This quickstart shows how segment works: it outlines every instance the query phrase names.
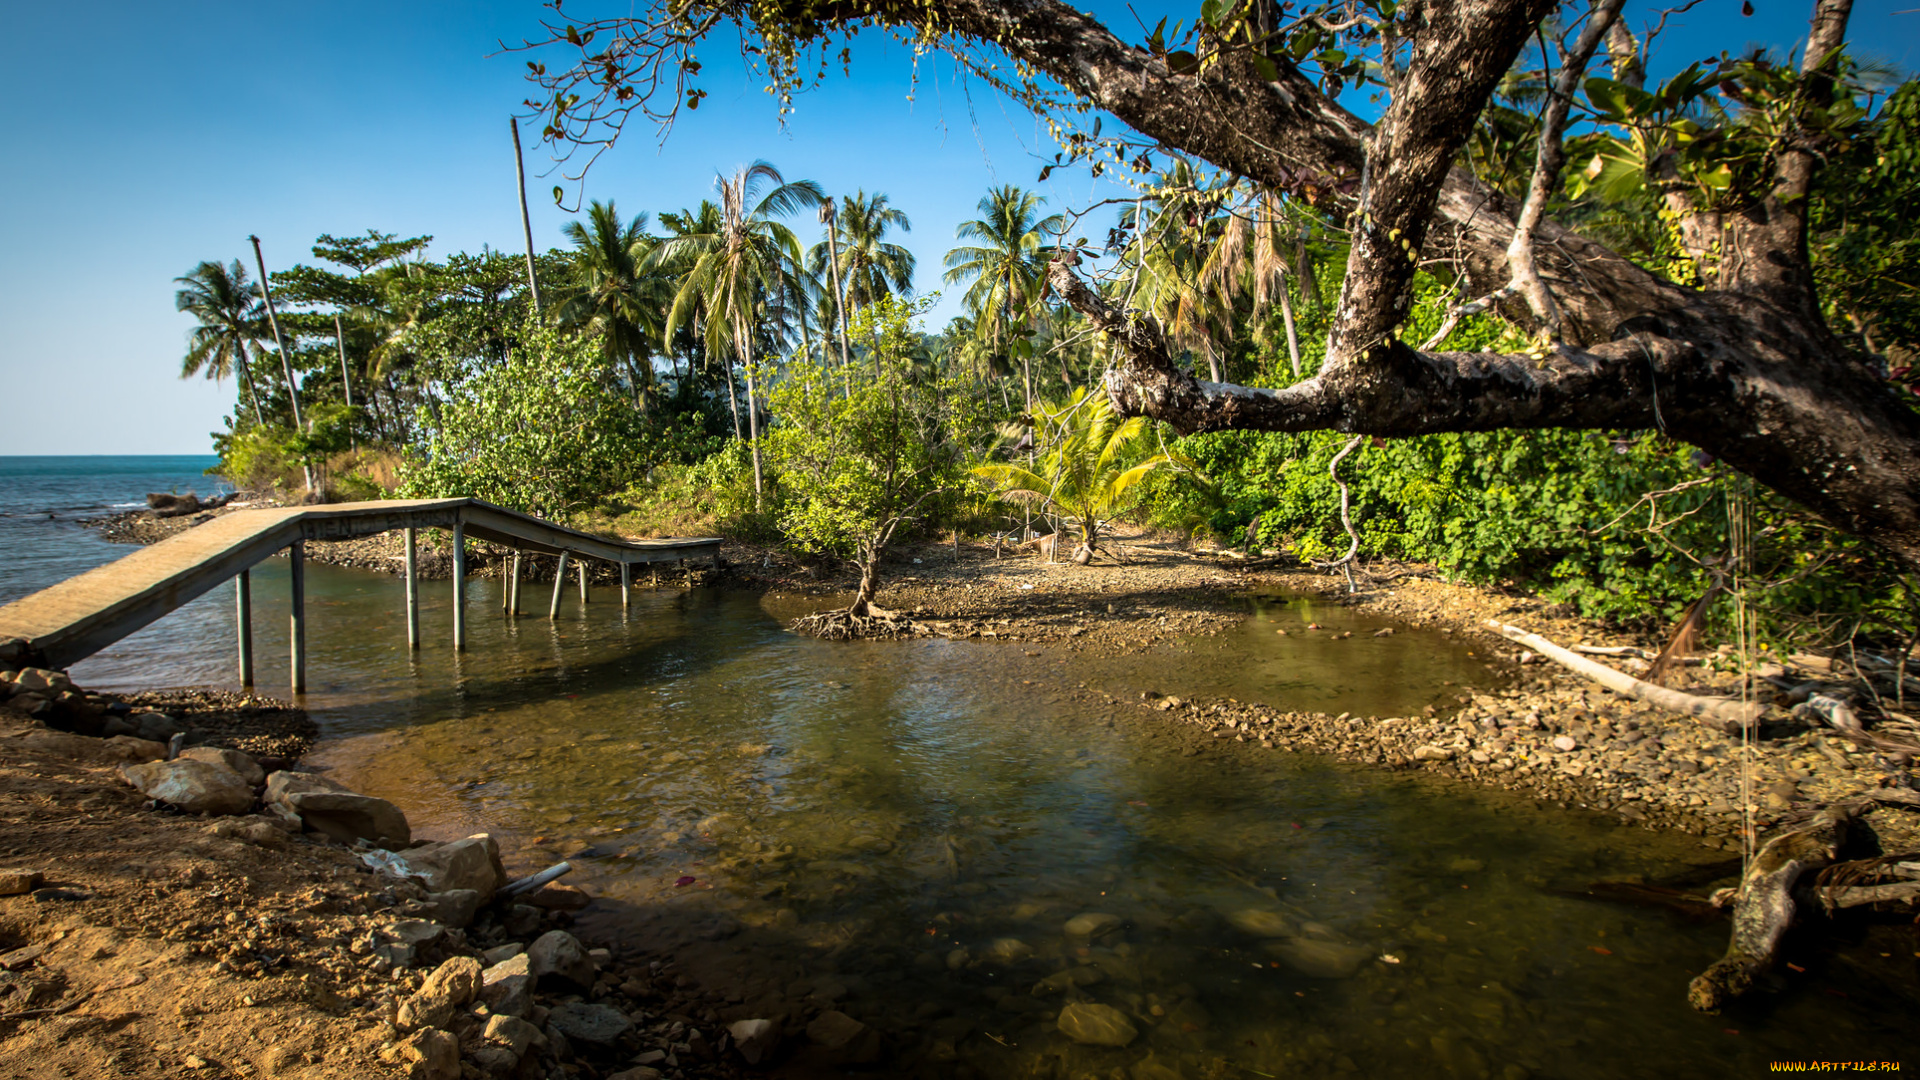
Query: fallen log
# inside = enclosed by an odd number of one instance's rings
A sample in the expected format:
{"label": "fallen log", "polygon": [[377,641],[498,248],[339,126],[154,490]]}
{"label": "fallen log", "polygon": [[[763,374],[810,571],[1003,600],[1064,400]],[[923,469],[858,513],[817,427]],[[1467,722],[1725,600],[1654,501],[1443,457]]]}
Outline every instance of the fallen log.
{"label": "fallen log", "polygon": [[1920,882],[1898,882],[1878,885],[1854,885],[1816,888],[1815,893],[1819,901],[1830,909],[1854,907],[1883,902],[1912,901],[1920,898]]}
{"label": "fallen log", "polygon": [[1614,691],[1669,711],[1689,715],[1710,722],[1722,730],[1735,730],[1754,727],[1767,708],[1760,703],[1744,703],[1702,697],[1648,683],[1579,655],[1536,634],[1489,619],[1488,624],[1504,636]]}
{"label": "fallen log", "polygon": [[1780,942],[1796,916],[1793,888],[1804,873],[1830,865],[1844,841],[1847,827],[1860,812],[1862,804],[1850,803],[1827,806],[1805,825],[1772,838],[1753,859],[1734,901],[1732,938],[1727,953],[1689,984],[1688,1001],[1697,1010],[1713,1012],[1745,993],[1759,976],[1771,968]]}

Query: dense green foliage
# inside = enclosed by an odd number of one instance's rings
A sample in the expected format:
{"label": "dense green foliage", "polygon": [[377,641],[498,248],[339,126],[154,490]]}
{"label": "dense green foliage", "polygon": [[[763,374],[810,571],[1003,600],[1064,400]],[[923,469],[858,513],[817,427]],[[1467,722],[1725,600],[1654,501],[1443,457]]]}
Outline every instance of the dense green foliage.
{"label": "dense green foliage", "polygon": [[[241,482],[294,487],[308,471],[335,494],[466,495],[603,527],[681,535],[719,531],[861,564],[868,582],[891,541],[1041,518],[1073,529],[1089,555],[1116,517],[1315,561],[1347,549],[1328,463],[1346,436],[1236,433],[1184,437],[1112,416],[1098,390],[1107,344],[1047,290],[1044,263],[1088,222],[1050,211],[1041,195],[1007,184],[985,194],[943,262],[963,310],[937,335],[916,324],[931,298],[912,298],[913,256],[888,238],[911,223],[883,192],[828,198],[818,185],[758,163],[716,180],[714,201],[627,217],[598,201],[562,234],[571,246],[534,259],[544,306],[536,312],[524,258],[489,252],[427,259],[430,238],[381,233],[317,238],[314,262],[270,275],[308,423],[298,428],[257,289],[241,262],[203,262],[178,280],[177,306],[195,320],[181,372],[236,381],[236,410],[217,442],[226,474]],[[1728,507],[1748,507],[1757,541],[1744,575],[1759,583],[1769,632],[1806,640],[1913,631],[1913,586],[1880,557],[1662,433],[1547,431],[1493,432],[1368,442],[1343,461],[1363,563],[1387,558],[1432,564],[1453,577],[1535,591],[1588,615],[1641,624],[1669,619],[1730,569]],[[1159,317],[1185,364],[1209,377],[1254,386],[1283,386],[1317,371],[1347,258],[1345,227],[1306,201],[1164,157],[1095,245],[1079,248],[1115,299]],[[1707,206],[1731,205],[1752,187],[1771,132],[1804,103],[1791,68],[1755,54],[1703,63],[1650,90],[1598,77],[1584,88],[1594,118],[1569,144],[1571,181],[1549,210],[1679,282],[1708,281],[1713,261],[1683,254],[1663,201],[1676,183]],[[1914,386],[1920,326],[1920,91],[1839,57],[1832,70],[1847,92],[1820,119],[1831,149],[1810,210],[1812,252],[1830,322],[1887,378]],[[1510,197],[1525,186],[1537,133],[1542,71],[1515,70],[1461,160]],[[1448,348],[1512,350],[1531,341],[1497,310],[1460,317],[1466,283],[1422,274],[1403,337]],[[1655,175],[1672,150],[1676,176]]]}

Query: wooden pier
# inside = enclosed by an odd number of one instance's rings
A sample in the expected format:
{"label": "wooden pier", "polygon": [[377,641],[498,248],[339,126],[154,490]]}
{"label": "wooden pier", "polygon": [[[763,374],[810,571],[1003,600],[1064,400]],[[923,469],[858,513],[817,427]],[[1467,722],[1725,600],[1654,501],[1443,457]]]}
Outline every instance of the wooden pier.
{"label": "wooden pier", "polygon": [[234,511],[0,608],[0,641],[28,663],[64,669],[232,579],[234,583],[239,672],[243,685],[253,685],[250,568],[286,549],[290,562],[292,692],[303,693],[306,681],[305,542],[355,539],[394,530],[405,530],[406,619],[408,647],[420,648],[416,535],[419,528],[442,528],[453,535],[453,649],[465,649],[464,548],[468,539],[489,541],[512,549],[511,572],[502,589],[503,608],[517,616],[522,554],[535,553],[560,557],[549,617],[558,617],[568,563],[579,566],[580,600],[587,600],[586,560],[595,559],[620,566],[622,604],[630,603],[633,564],[719,558],[719,538],[610,540],[472,499],[385,501]]}

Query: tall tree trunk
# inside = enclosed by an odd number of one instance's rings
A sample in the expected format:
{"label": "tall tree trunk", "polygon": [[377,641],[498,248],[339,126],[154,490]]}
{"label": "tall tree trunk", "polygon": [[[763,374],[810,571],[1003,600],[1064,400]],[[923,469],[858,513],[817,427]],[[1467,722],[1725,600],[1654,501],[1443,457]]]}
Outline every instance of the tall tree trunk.
{"label": "tall tree trunk", "polygon": [[515,152],[517,187],[526,253],[526,271],[534,314],[538,317],[542,312],[542,301],[535,269],[535,256],[525,183],[522,142],[518,132],[517,117],[509,117]]}
{"label": "tall tree trunk", "polygon": [[246,399],[252,410],[256,426],[264,426],[264,417],[259,401],[258,393],[252,375],[252,370],[246,355],[246,344],[243,340],[238,346],[236,360]]}
{"label": "tall tree trunk", "polygon": [[823,208],[829,249],[830,282],[834,295],[835,308],[843,369],[850,366],[850,348],[844,298],[841,287],[837,251],[837,206],[834,200],[829,199]]}
{"label": "tall tree trunk", "polygon": [[1289,294],[1289,283],[1283,278],[1280,283],[1279,298],[1291,364],[1292,372],[1296,380],[1303,375],[1303,367],[1295,321]]}
{"label": "tall tree trunk", "polygon": [[752,368],[752,352],[750,332],[738,338],[738,350],[744,359],[744,370],[747,392],[747,407],[750,446],[754,472],[756,513],[762,509],[763,487],[761,455],[757,440],[757,416],[755,384]]}
{"label": "tall tree trunk", "polygon": [[[260,240],[255,234],[250,239],[256,254],[256,262],[260,277],[260,287],[271,330],[279,352],[284,375],[289,392],[295,427],[302,431],[306,430],[297,387],[291,369],[287,346],[279,324],[271,295],[269,279],[264,263]],[[311,465],[303,462],[303,469],[307,492],[311,493],[314,489],[314,475]]]}

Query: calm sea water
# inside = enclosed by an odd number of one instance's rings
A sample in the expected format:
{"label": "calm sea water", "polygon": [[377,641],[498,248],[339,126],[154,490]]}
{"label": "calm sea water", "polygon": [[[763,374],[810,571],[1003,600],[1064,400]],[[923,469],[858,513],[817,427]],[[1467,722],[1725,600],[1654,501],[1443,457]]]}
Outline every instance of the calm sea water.
{"label": "calm sea water", "polygon": [[[829,1001],[884,1033],[883,1075],[948,1080],[1286,1076],[1528,1078],[1746,1076],[1783,1060],[1920,1060],[1912,930],[1880,924],[1842,939],[1796,936],[1785,969],[1726,1016],[1701,1016],[1684,1005],[1685,981],[1724,950],[1728,931],[1580,896],[1593,879],[1657,879],[1722,857],[1692,842],[1465,786],[1232,747],[1187,757],[1156,732],[1166,719],[1132,704],[1144,689],[1385,715],[1437,704],[1486,673],[1467,645],[1413,629],[1374,639],[1374,622],[1336,605],[1251,601],[1241,630],[1107,662],[1008,642],[820,643],[783,631],[806,601],[738,592],[640,588],[629,610],[607,589],[556,619],[500,616],[497,581],[468,581],[469,650],[450,651],[450,583],[424,583],[421,651],[405,648],[402,585],[395,577],[318,565],[309,568],[310,708],[324,735],[311,764],[405,807],[419,834],[442,839],[485,828],[503,836],[516,872],[568,857],[598,902],[582,919],[593,933],[678,961],[723,1019],[773,1014],[799,1021]],[[73,523],[156,490],[210,490],[202,459],[0,459],[0,601],[126,553]],[[221,588],[74,669],[83,684],[124,687],[233,682],[231,593]],[[284,693],[287,615],[284,561],[270,560],[254,571],[260,689]],[[1123,1049],[1076,1045],[1057,1031],[1068,1003],[1109,1005],[1139,1032]],[[800,1055],[775,1070],[787,1078],[841,1075]],[[1272,631],[1308,621],[1356,631],[1350,639]],[[1089,913],[1119,925],[1091,939],[1068,924]]]}
{"label": "calm sea water", "polygon": [[[84,520],[143,506],[148,492],[195,493],[206,497],[231,490],[231,485],[205,472],[218,461],[213,455],[101,456],[0,456],[0,604],[4,604],[126,555],[132,549],[103,540],[97,531],[79,524]],[[207,680],[226,670],[209,664],[205,650],[215,640],[231,639],[231,619],[221,593],[198,600],[174,615],[75,667],[75,675],[96,685],[160,685]]]}

